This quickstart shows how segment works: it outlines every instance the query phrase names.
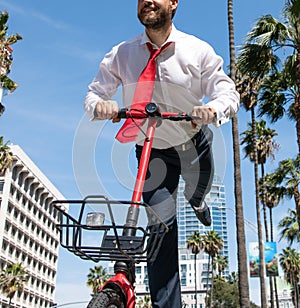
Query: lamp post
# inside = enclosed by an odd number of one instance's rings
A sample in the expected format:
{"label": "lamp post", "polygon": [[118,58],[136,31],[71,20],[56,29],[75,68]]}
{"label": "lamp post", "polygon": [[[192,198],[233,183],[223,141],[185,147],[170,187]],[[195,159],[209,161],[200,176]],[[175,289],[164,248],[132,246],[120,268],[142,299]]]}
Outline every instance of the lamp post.
{"label": "lamp post", "polygon": [[[244,217],[244,221],[251,230],[257,234],[257,227],[254,223],[249,220],[245,218]],[[219,210],[223,209],[227,209],[231,211],[235,214],[236,214],[235,210],[234,209],[229,207],[219,206],[218,208]]]}

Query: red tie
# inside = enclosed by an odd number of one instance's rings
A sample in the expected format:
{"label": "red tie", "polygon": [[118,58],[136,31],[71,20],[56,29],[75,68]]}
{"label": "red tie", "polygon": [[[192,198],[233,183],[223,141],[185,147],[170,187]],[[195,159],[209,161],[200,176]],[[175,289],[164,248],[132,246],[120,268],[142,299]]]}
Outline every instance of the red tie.
{"label": "red tie", "polygon": [[[163,50],[169,46],[171,42],[165,44],[162,48],[158,49],[153,49],[152,45],[148,41],[147,46],[150,52],[150,56],[147,64],[140,76],[137,83],[132,104],[130,109],[140,110],[144,113],[145,106],[151,101],[153,92],[154,85],[156,72],[156,64],[155,59]],[[135,119],[127,118],[124,123],[118,132],[116,136],[117,140],[123,143],[135,141],[139,133],[140,128],[145,120],[143,119]]]}

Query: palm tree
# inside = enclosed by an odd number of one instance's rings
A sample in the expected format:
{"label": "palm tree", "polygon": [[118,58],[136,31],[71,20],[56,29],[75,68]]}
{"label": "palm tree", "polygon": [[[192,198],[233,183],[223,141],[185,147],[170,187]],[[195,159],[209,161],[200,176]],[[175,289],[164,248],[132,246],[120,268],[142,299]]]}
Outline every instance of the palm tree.
{"label": "palm tree", "polygon": [[265,205],[269,210],[270,233],[270,241],[273,242],[274,238],[273,216],[273,210],[279,203],[284,197],[282,188],[280,187],[273,186],[270,182],[270,176],[271,175],[267,174],[264,179],[264,181],[263,182],[261,178],[260,180],[260,199],[265,201],[262,201],[266,204]]}
{"label": "palm tree", "polygon": [[[243,207],[242,196],[242,191],[241,170],[239,136],[238,123],[238,119],[235,115],[231,120],[232,126],[233,150],[234,181],[235,208],[236,216],[236,227],[237,249],[237,255],[239,278],[240,307],[250,308],[250,304],[249,289],[247,257],[246,244]],[[230,63],[230,70],[229,75],[234,82],[236,74],[235,59],[234,21],[233,14],[233,0],[228,0],[227,3],[228,27],[229,31],[229,41]]]}
{"label": "palm tree", "polygon": [[145,295],[143,298],[139,299],[139,301],[137,303],[137,307],[140,308],[152,308],[151,299],[149,295]]}
{"label": "palm tree", "polygon": [[89,271],[90,271],[88,275],[87,276],[88,280],[87,281],[87,285],[92,288],[93,292],[93,295],[97,294],[97,293],[102,285],[107,281],[109,277],[105,268],[104,269],[101,265],[99,266],[95,266],[94,268],[90,268]]}
{"label": "palm tree", "polygon": [[300,278],[300,253],[299,253],[294,249],[290,247],[286,247],[288,248],[283,249],[282,253],[280,253],[279,257],[279,261],[282,268],[285,274],[285,280],[289,283],[290,283],[293,289],[294,297],[294,303],[295,307],[299,308],[300,306],[299,294],[299,290],[298,286]]}
{"label": "palm tree", "polygon": [[[266,122],[262,120],[255,123],[256,131],[256,143],[253,140],[253,123],[248,124],[248,129],[242,133],[243,138],[241,142],[242,145],[245,144],[244,151],[246,157],[249,157],[250,161],[255,163],[257,154],[257,163],[261,168],[261,184],[256,177],[255,182],[258,186],[257,191],[262,194],[261,198],[259,193],[257,200],[257,209],[260,213],[259,199],[261,199],[263,207],[263,215],[264,219],[265,233],[266,241],[269,241],[269,237],[267,217],[266,208],[264,185],[265,173],[264,168],[267,158],[270,157],[274,159],[274,151],[279,148],[279,144],[273,139],[278,134],[274,130],[266,127]],[[273,288],[273,281],[271,276],[270,279],[270,285],[271,303],[271,307],[274,307]],[[264,270],[264,264],[261,264],[261,270]],[[263,292],[261,296],[266,296]],[[257,214],[260,219],[260,215],[258,212]],[[262,237],[262,233],[258,237]],[[254,173],[258,176],[257,172]],[[256,150],[254,147],[256,145]],[[262,289],[263,291],[263,284]]]}
{"label": "palm tree", "polygon": [[18,85],[7,76],[9,74],[12,63],[12,50],[11,45],[15,44],[17,41],[23,38],[18,34],[8,36],[7,33],[8,28],[7,24],[9,17],[8,13],[5,11],[0,11],[0,89],[1,93],[0,98],[0,116],[4,111],[5,107],[1,104],[2,94],[3,87],[11,92],[15,90]]}
{"label": "palm tree", "polygon": [[12,298],[13,298],[16,292],[23,292],[24,288],[24,284],[28,281],[29,277],[26,270],[22,267],[22,263],[16,263],[12,264],[8,264],[5,269],[2,270],[0,274],[0,287],[5,294],[6,294],[9,299],[9,307],[11,304]]}
{"label": "palm tree", "polygon": [[254,105],[251,109],[252,118],[251,129],[252,137],[250,141],[251,145],[250,146],[252,150],[252,154],[253,156],[252,160],[254,163],[254,167],[255,189],[255,200],[257,220],[258,239],[259,251],[259,257],[260,261],[259,266],[260,290],[261,294],[261,304],[263,308],[267,307],[266,287],[265,284],[265,269],[264,254],[264,250],[262,234],[262,228],[260,212],[259,191],[259,186],[258,165],[257,136],[256,123],[254,113]]}
{"label": "palm tree", "polygon": [[[279,203],[281,199],[283,199],[282,189],[277,187],[275,187],[268,182],[268,175],[267,175],[263,184],[260,185],[261,192],[260,197],[262,201],[263,199],[266,206],[269,210],[270,232],[270,241],[272,242],[274,241],[273,214],[273,208],[277,206]],[[279,302],[276,276],[272,277],[269,278],[273,279],[276,303],[276,307],[279,308]],[[273,283],[271,281],[273,280],[270,280],[271,306],[272,304],[273,296],[272,287]]]}
{"label": "palm tree", "polygon": [[286,0],[283,12],[283,23],[270,15],[266,15],[260,18],[247,36],[247,40],[250,45],[257,46],[270,52],[270,58],[274,57],[277,55],[283,56],[279,53],[284,49],[284,54],[285,58],[280,72],[276,71],[272,71],[262,85],[260,101],[260,115],[266,114],[272,121],[276,121],[284,116],[288,112],[288,116],[296,121],[296,128],[298,147],[300,153],[300,110],[299,106],[300,88],[300,41],[299,36],[300,18],[299,20],[300,9],[299,0]]}
{"label": "palm tree", "polygon": [[193,254],[194,254],[194,262],[195,260],[194,267],[194,272],[195,278],[194,276],[195,282],[195,305],[197,308],[197,265],[197,254],[199,254],[200,250],[200,243],[202,239],[202,238],[199,232],[197,231],[195,231],[192,235],[191,234],[187,240],[187,249],[191,249]]}
{"label": "palm tree", "polygon": [[[219,254],[223,247],[223,240],[219,235],[217,231],[211,230],[212,231],[205,232],[205,234],[201,236],[200,247],[201,250],[208,254],[208,272],[206,294],[206,302],[207,304],[208,286],[210,268],[213,268],[213,259]],[[213,298],[213,278],[214,280],[213,273],[213,269],[212,271],[211,284],[210,294],[210,298]],[[212,300],[211,302],[211,308],[212,306]]]}
{"label": "palm tree", "polygon": [[[261,168],[261,179],[259,184],[260,192],[260,198],[262,202],[263,207],[266,241],[270,240],[269,239],[269,233],[267,220],[266,207],[265,184],[264,186],[265,174],[265,165],[267,158],[272,157],[270,158],[274,159],[274,153],[279,147],[279,143],[273,140],[273,138],[278,135],[273,129],[266,127],[266,121],[262,120],[256,122],[257,142],[256,144],[257,148],[257,155],[258,163]],[[244,148],[245,156],[248,157],[251,161],[255,161],[252,137],[253,139],[252,130],[252,124],[249,123],[246,131],[241,134],[243,137],[241,144],[246,146]]]}
{"label": "palm tree", "polygon": [[239,279],[238,274],[235,272],[231,272],[227,278],[227,282],[230,284],[237,284]]}
{"label": "palm tree", "polygon": [[296,159],[291,159],[291,158],[280,161],[278,168],[272,173],[268,175],[268,181],[274,186],[280,189],[283,195],[288,198],[294,198],[295,204],[295,209],[297,214],[298,226],[300,228],[300,196],[299,192],[300,174],[300,155],[297,155]]}
{"label": "palm tree", "polygon": [[278,226],[280,230],[281,228],[280,236],[280,240],[282,239],[286,239],[289,245],[292,245],[294,242],[299,243],[300,241],[300,232],[297,218],[297,214],[295,210],[288,209],[288,213],[289,215],[280,220]]}
{"label": "palm tree", "polygon": [[226,256],[219,254],[213,259],[213,269],[216,270],[217,270],[218,275],[221,279],[222,273],[226,268],[228,265],[228,258]]}
{"label": "palm tree", "polygon": [[0,136],[0,175],[3,175],[7,168],[11,166],[13,159],[13,155],[11,151],[10,153],[10,149],[8,145],[8,142],[4,143],[3,142],[3,138],[4,137]]}

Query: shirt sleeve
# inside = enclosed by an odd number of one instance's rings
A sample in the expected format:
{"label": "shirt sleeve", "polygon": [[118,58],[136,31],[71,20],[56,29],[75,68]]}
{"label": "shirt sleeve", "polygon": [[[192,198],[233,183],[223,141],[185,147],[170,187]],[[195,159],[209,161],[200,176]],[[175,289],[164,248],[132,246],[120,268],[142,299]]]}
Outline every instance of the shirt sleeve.
{"label": "shirt sleeve", "polygon": [[205,105],[212,107],[216,110],[216,117],[215,126],[219,126],[229,121],[239,109],[240,102],[240,98],[239,94],[236,90],[234,82],[225,73],[223,69],[223,61],[220,56],[216,55],[212,47],[208,46],[207,51],[205,55],[202,60],[202,74],[201,79],[202,83],[202,90],[205,96],[211,100]]}
{"label": "shirt sleeve", "polygon": [[85,111],[90,115],[91,120],[94,120],[94,110],[96,105],[98,101],[105,100],[109,100],[116,92],[121,82],[118,76],[117,71],[118,64],[117,63],[115,46],[112,51],[106,54],[104,58],[100,64],[99,70],[96,76],[88,86],[88,91],[85,97],[84,103],[84,107]]}

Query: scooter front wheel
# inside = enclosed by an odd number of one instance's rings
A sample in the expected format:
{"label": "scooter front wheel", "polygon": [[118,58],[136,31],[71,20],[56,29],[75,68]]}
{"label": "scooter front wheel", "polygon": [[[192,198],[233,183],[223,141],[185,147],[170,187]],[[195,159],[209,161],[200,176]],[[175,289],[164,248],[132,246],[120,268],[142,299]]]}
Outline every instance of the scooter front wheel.
{"label": "scooter front wheel", "polygon": [[125,303],[124,303],[121,295],[115,290],[107,288],[98,293],[94,295],[92,299],[89,303],[87,307],[88,308],[125,308]]}

